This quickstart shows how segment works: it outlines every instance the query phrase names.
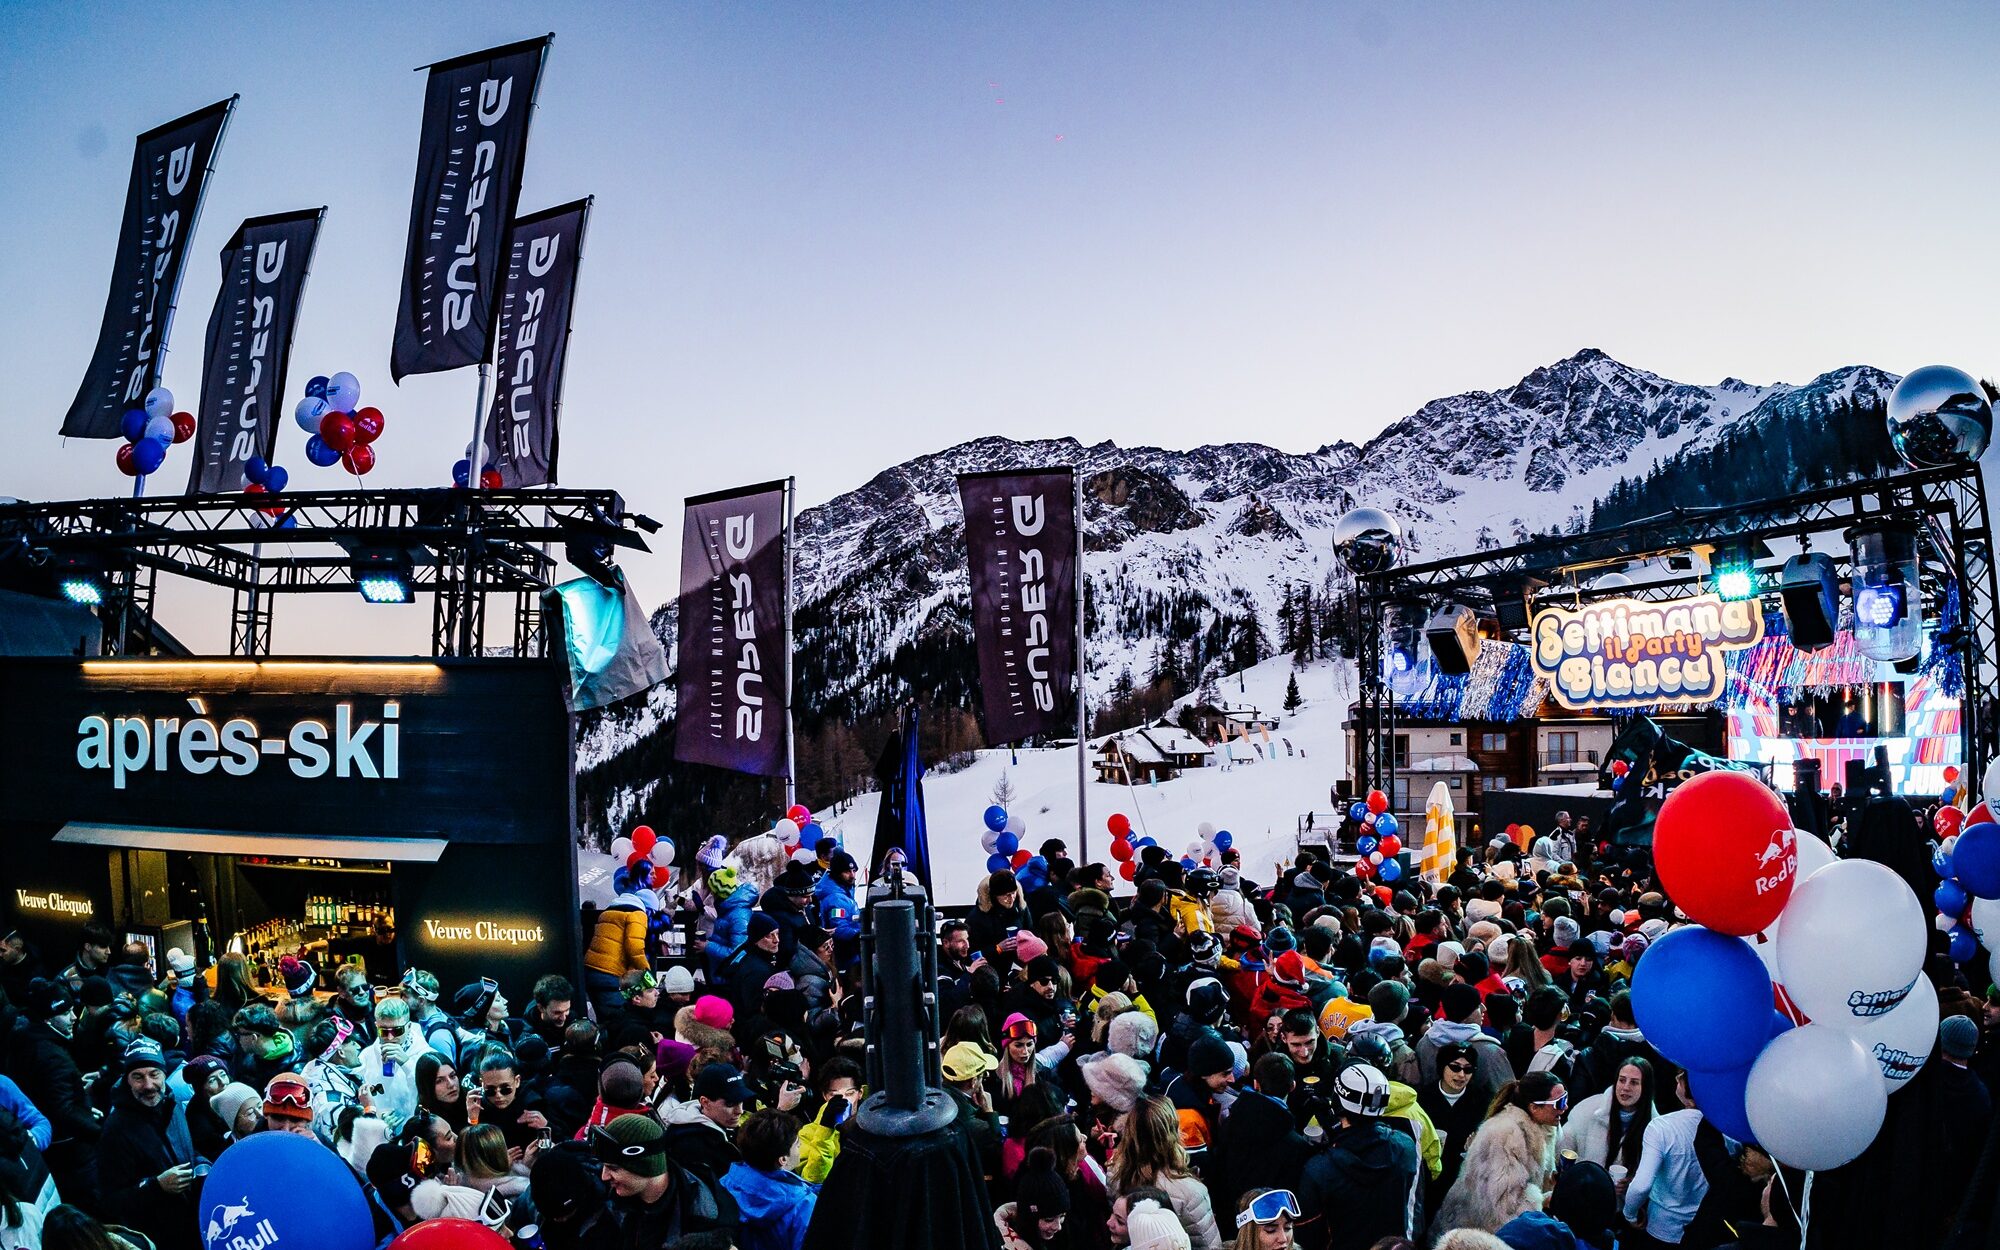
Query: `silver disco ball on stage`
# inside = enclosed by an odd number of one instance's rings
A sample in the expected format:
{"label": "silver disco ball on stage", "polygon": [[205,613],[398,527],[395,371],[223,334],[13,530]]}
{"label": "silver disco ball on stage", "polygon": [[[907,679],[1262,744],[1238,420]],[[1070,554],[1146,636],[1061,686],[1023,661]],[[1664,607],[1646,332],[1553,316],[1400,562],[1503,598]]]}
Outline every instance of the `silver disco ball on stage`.
{"label": "silver disco ball on stage", "polygon": [[1931,365],[1914,370],[1897,384],[1888,402],[1887,425],[1893,447],[1905,462],[1916,469],[1975,463],[1988,446],[1993,428],[1993,411],[1982,387],[1970,374],[1951,366]]}
{"label": "silver disco ball on stage", "polygon": [[1370,507],[1358,507],[1339,518],[1334,531],[1334,549],[1350,570],[1361,574],[1378,573],[1394,566],[1400,559],[1404,535],[1400,522],[1384,511]]}

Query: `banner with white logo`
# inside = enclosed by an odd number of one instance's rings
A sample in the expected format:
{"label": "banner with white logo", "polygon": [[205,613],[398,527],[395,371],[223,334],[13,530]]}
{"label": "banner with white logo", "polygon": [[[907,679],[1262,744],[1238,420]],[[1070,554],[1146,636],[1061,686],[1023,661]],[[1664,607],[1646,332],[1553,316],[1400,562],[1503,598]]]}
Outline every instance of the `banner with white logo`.
{"label": "banner with white logo", "polygon": [[1073,730],[1077,643],[1076,631],[1077,539],[1073,471],[1060,469],[1025,472],[1007,471],[961,475],[958,481],[964,515],[970,571],[972,617],[984,706],[986,739],[991,746],[1014,742],[1042,733]]}
{"label": "banner with white logo", "polygon": [[244,464],[253,456],[272,458],[294,332],[324,207],[245,220],[221,254],[222,281],[208,325],[194,457],[190,465],[189,494],[235,492],[245,489]]}
{"label": "banner with white logo", "polygon": [[677,691],[675,759],[765,776],[783,776],[787,770],[787,653],[785,525],[785,483],[774,482],[687,499],[686,503],[678,606]]}
{"label": "banner with white logo", "polygon": [[123,413],[143,404],[146,394],[159,384],[166,339],[182,273],[210,169],[237,97],[233,97],[141,135],[137,141],[110,289],[95,351],[60,433],[87,438],[120,438]]}
{"label": "banner with white logo", "polygon": [[497,387],[485,426],[485,452],[481,463],[500,472],[505,488],[533,486],[555,482],[561,391],[580,253],[590,202],[589,198],[517,219],[509,230],[499,315]]}
{"label": "banner with white logo", "polygon": [[430,69],[391,366],[393,379],[479,364],[491,358],[503,246],[518,201],[530,121],[543,60],[552,35],[434,64]]}

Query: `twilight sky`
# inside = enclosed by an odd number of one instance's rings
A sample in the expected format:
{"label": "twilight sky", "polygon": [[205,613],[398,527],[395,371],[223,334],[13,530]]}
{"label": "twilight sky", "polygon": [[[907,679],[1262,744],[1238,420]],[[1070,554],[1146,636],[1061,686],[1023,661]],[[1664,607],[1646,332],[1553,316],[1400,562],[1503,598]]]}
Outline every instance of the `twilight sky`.
{"label": "twilight sky", "polygon": [[[1184,446],[1247,439],[1298,451],[1368,435],[1432,397],[1500,385],[1587,344],[1680,381],[1795,380],[1857,361],[1901,371],[1936,359],[1990,374],[2000,178],[1989,151],[1999,112],[1988,73],[2000,12],[1987,4],[1359,4],[543,4],[117,5],[3,2],[0,47],[0,369],[9,430],[0,493],[39,498],[125,493],[110,445],[56,436],[97,332],[135,134],[236,91],[243,96],[221,152],[180,299],[165,381],[191,410],[220,248],[243,216],[328,204],[292,364],[291,399],[311,373],[351,368],[388,419],[371,485],[442,485],[471,430],[472,370],[388,383],[387,362],[417,145],[424,63],[555,29],[527,160],[524,211],[595,193],[565,399],[563,481],[620,488],[634,506],[668,520],[653,557],[627,561],[649,606],[670,594],[682,495],[794,473],[806,506],[853,487],[895,461],[984,433]],[[278,650],[421,649],[430,608],[380,609],[341,600],[330,614],[280,604]],[[164,602],[166,623],[203,649],[226,646],[226,600],[182,591]],[[312,469],[288,420],[278,454],[299,487],[340,485],[338,471]],[[160,485],[185,481],[186,446],[173,449]]]}

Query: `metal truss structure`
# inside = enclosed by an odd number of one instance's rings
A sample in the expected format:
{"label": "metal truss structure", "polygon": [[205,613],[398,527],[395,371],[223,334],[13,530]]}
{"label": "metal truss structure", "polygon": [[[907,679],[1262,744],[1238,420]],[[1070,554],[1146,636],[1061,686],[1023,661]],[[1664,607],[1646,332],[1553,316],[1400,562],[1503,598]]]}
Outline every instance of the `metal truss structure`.
{"label": "metal truss structure", "polygon": [[587,538],[603,548],[646,545],[625,527],[658,528],[650,519],[627,513],[617,491],[556,488],[499,490],[431,488],[287,492],[279,498],[223,495],[0,503],[0,567],[19,559],[31,567],[65,567],[79,561],[103,575],[104,653],[119,654],[150,629],[154,588],[161,573],[227,588],[233,593],[231,655],[268,656],[273,603],[278,595],[357,592],[355,556],[360,551],[389,551],[407,559],[410,591],[434,596],[432,651],[437,656],[477,656],[486,649],[487,596],[514,595],[512,652],[518,656],[544,655],[549,641],[540,606],[557,567],[552,545]]}
{"label": "metal truss structure", "polygon": [[[1388,788],[1396,705],[1382,675],[1384,615],[1393,604],[1462,604],[1495,621],[1511,618],[1518,626],[1500,630],[1511,641],[1526,641],[1526,620],[1536,603],[1618,597],[1657,600],[1679,597],[1701,587],[1695,556],[1729,544],[1760,552],[1770,544],[1831,555],[1843,581],[1852,573],[1847,531],[1883,522],[1920,525],[1919,557],[1925,598],[1936,605],[1949,584],[1959,590],[1960,617],[1955,628],[1935,634],[1931,644],[1959,649],[1965,682],[1961,722],[1967,762],[1990,759],[2000,747],[2000,718],[1993,704],[2000,682],[1994,647],[2000,636],[2000,582],[1996,582],[1993,535],[1984,484],[1977,464],[1917,470],[1728,507],[1677,510],[1627,524],[1398,567],[1357,577],[1361,610],[1354,774],[1361,785]],[[1773,607],[1784,557],[1753,554],[1756,590]],[[1629,584],[1593,592],[1586,583],[1591,577],[1649,566]]]}

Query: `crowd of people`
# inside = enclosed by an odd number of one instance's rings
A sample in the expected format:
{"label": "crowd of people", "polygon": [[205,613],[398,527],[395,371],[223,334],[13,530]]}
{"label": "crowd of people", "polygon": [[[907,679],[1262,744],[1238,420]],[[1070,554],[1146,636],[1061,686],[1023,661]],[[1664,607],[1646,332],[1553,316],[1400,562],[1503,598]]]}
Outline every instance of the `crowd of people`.
{"label": "crowd of people", "polygon": [[[1114,899],[1111,865],[1072,862],[1060,840],[1042,845],[1048,882],[1030,891],[1008,870],[984,878],[974,907],[936,933],[941,1070],[999,1250],[1419,1250],[1706,1250],[1798,1244],[1799,1177],[1704,1120],[1683,1075],[1651,1046],[1632,1016],[1629,979],[1674,917],[1643,855],[1608,854],[1563,820],[1524,846],[1505,836],[1465,853],[1448,881],[1380,884],[1307,849],[1260,884],[1232,851],[1194,868],[1144,847],[1131,895]],[[817,861],[789,863],[766,889],[717,863],[692,892],[706,931],[696,967],[664,959],[645,882],[635,874],[591,923],[582,987],[555,973],[532,984],[520,1010],[493,979],[447,990],[415,967],[383,986],[354,964],[324,970],[288,957],[268,994],[233,953],[205,973],[178,949],[161,960],[93,924],[77,949],[50,959],[13,933],[0,947],[0,1250],[193,1250],[202,1244],[203,1178],[232,1145],[258,1133],[296,1133],[339,1155],[368,1199],[378,1245],[430,1218],[475,1219],[527,1246],[553,1250],[776,1249],[848,1244],[814,1216],[865,1094],[858,864],[828,840]],[[1947,998],[1933,1078],[1956,1106],[1958,1185],[1968,1184],[1990,1121],[1985,1033],[2000,1004]]]}

